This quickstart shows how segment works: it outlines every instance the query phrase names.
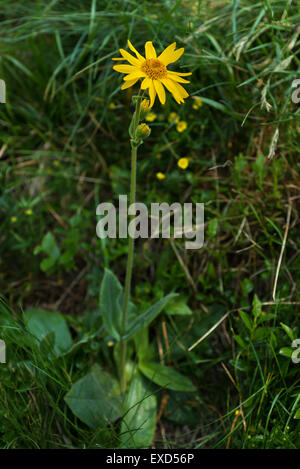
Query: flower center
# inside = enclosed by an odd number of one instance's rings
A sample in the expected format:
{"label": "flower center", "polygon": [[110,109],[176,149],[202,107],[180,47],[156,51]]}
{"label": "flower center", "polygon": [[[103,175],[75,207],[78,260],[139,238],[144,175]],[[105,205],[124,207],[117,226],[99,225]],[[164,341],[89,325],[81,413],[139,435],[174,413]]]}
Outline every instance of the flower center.
{"label": "flower center", "polygon": [[144,73],[146,73],[147,77],[151,79],[159,79],[163,78],[167,76],[167,70],[165,65],[157,59],[146,59],[141,68]]}

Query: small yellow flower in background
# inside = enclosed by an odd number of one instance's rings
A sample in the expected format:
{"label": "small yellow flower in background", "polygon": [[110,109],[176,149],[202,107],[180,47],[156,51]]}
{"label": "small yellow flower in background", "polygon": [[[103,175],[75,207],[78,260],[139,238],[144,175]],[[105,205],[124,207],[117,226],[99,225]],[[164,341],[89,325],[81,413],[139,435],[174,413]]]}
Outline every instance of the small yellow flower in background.
{"label": "small yellow flower in background", "polygon": [[10,220],[11,220],[12,223],[15,223],[17,221],[17,217],[13,216],[12,216]]}
{"label": "small yellow flower in background", "polygon": [[176,62],[184,52],[184,48],[176,49],[176,41],[168,46],[158,57],[154,47],[151,41],[146,42],[145,47],[145,58],[140,54],[128,39],[128,45],[131,51],[135,53],[135,57],[123,49],[120,49],[121,58],[113,58],[113,60],[126,60],[132,65],[115,65],[113,69],[126,75],[121,89],[125,89],[131,87],[140,79],[142,79],[141,88],[143,90],[148,89],[150,98],[150,107],[153,106],[157,94],[161,104],[165,104],[166,99],[165,88],[171,93],[174,98],[179,104],[184,103],[184,99],[189,96],[185,89],[178,83],[190,83],[181,77],[191,75],[191,73],[180,73],[168,70],[167,66],[172,63]]}
{"label": "small yellow flower in background", "polygon": [[180,158],[177,163],[178,167],[184,170],[188,167],[189,163],[189,162],[188,158]]}
{"label": "small yellow flower in background", "polygon": [[25,214],[29,216],[33,214],[31,213],[33,213],[31,209],[27,209],[25,212]]}
{"label": "small yellow flower in background", "polygon": [[108,109],[110,110],[114,110],[116,107],[115,103],[113,102],[112,102],[108,105]]}
{"label": "small yellow flower in background", "polygon": [[240,414],[240,410],[236,410],[235,413],[235,415],[239,415]]}
{"label": "small yellow flower in background", "polygon": [[57,167],[61,164],[60,163],[58,160],[54,160],[53,165]]}
{"label": "small yellow flower in background", "polygon": [[156,176],[158,180],[164,180],[166,177],[164,173],[160,172],[159,171],[156,175]]}
{"label": "small yellow flower in background", "polygon": [[113,347],[114,346],[114,342],[112,341],[108,341],[107,344],[108,347]]}
{"label": "small yellow flower in background", "polygon": [[174,121],[174,123],[178,123],[180,119],[178,115],[174,112],[171,112],[168,117],[168,122],[171,123]]}
{"label": "small yellow flower in background", "polygon": [[197,110],[203,106],[203,103],[201,98],[199,97],[194,97],[193,109]]}
{"label": "small yellow flower in background", "polygon": [[161,155],[162,157],[161,153],[158,153],[154,156],[158,159],[161,159]]}
{"label": "small yellow flower in background", "polygon": [[186,130],[187,127],[187,123],[184,121],[179,121],[176,126],[177,131],[180,132],[184,132],[182,131]]}
{"label": "small yellow flower in background", "polygon": [[146,121],[153,122],[157,117],[157,116],[154,112],[150,112],[146,115],[145,119]]}

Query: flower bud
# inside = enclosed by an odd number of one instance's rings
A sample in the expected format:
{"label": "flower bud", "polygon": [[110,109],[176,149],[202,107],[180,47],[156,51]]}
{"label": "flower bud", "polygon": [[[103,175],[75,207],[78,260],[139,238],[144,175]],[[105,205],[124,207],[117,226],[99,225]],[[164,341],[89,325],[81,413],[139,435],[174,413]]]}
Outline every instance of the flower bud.
{"label": "flower bud", "polygon": [[151,131],[150,127],[145,123],[140,123],[142,124],[138,125],[136,132],[136,138],[139,140],[143,140],[150,136]]}
{"label": "flower bud", "polygon": [[141,101],[140,112],[140,118],[142,121],[150,110],[150,101],[147,99],[143,99],[142,103]]}

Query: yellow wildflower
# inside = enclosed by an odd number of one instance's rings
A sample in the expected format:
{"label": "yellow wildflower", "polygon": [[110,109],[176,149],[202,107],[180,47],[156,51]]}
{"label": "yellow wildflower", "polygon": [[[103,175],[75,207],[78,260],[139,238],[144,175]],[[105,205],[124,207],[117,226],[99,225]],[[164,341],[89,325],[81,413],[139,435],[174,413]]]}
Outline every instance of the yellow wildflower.
{"label": "yellow wildflower", "polygon": [[150,112],[146,115],[145,119],[146,121],[153,122],[157,117],[157,116],[154,112]]}
{"label": "yellow wildflower", "polygon": [[116,107],[115,103],[113,102],[112,102],[108,105],[108,109],[110,110],[114,110]]}
{"label": "yellow wildflower", "polygon": [[164,180],[166,177],[164,173],[160,172],[159,171],[156,175],[156,176],[158,180]]}
{"label": "yellow wildflower", "polygon": [[161,155],[162,157],[161,153],[158,153],[154,156],[158,159],[161,159]]}
{"label": "yellow wildflower", "polygon": [[151,129],[149,127],[146,123],[142,123],[137,127],[136,134],[137,138],[144,139],[148,137],[149,137],[150,133],[151,133]]}
{"label": "yellow wildflower", "polygon": [[172,112],[169,114],[168,121],[170,123],[172,123],[174,120],[174,123],[178,123],[180,119],[178,115],[174,112]]}
{"label": "yellow wildflower", "polygon": [[184,121],[179,121],[177,124],[176,128],[178,132],[184,132],[182,131],[186,130],[187,126],[187,123]]}
{"label": "yellow wildflower", "polygon": [[10,220],[11,220],[12,223],[15,223],[17,221],[17,217],[13,216],[12,216]]}
{"label": "yellow wildflower", "polygon": [[193,109],[198,110],[201,106],[202,108],[203,103],[200,97],[194,97]]}
{"label": "yellow wildflower", "polygon": [[31,209],[27,209],[25,212],[25,214],[29,216],[33,214],[31,213],[33,213]]}
{"label": "yellow wildflower", "polygon": [[141,88],[143,90],[148,89],[150,98],[150,107],[153,106],[157,94],[162,105],[166,103],[165,86],[179,104],[183,103],[185,98],[189,96],[185,89],[178,83],[190,83],[181,77],[191,75],[191,73],[180,73],[168,70],[167,66],[172,63],[176,62],[184,52],[184,47],[175,51],[176,45],[176,41],[168,46],[158,57],[154,47],[151,41],[146,42],[145,47],[145,58],[140,54],[128,39],[128,45],[131,51],[135,53],[135,57],[123,49],[120,49],[121,58],[113,58],[113,60],[127,60],[130,65],[117,65],[112,68],[115,70],[126,75],[124,78],[124,83],[121,88],[124,89],[131,87],[140,79],[142,79]]}
{"label": "yellow wildflower", "polygon": [[188,158],[180,158],[177,163],[178,167],[184,170],[188,167],[189,163],[189,162]]}

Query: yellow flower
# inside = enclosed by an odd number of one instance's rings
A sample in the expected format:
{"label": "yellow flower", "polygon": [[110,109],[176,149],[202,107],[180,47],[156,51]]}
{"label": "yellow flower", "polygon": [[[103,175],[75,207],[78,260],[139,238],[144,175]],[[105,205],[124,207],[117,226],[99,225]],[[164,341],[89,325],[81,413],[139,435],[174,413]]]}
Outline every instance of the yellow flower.
{"label": "yellow flower", "polygon": [[126,60],[132,65],[117,65],[113,67],[114,70],[127,75],[123,78],[125,82],[122,86],[122,90],[128,88],[134,85],[139,79],[143,79],[141,86],[142,90],[148,89],[150,98],[150,107],[152,107],[157,93],[161,104],[165,104],[166,97],[164,85],[179,104],[184,102],[184,98],[189,96],[185,89],[178,83],[190,83],[181,77],[191,75],[191,73],[180,73],[167,70],[168,65],[178,60],[184,52],[184,47],[175,51],[176,45],[176,41],[168,46],[158,57],[151,41],[146,42],[145,47],[145,57],[142,56],[133,46],[128,39],[128,45],[131,51],[135,53],[135,57],[123,49],[120,48],[121,58],[113,58],[113,60]]}
{"label": "yellow flower", "polygon": [[158,159],[161,159],[161,155],[162,157],[161,153],[158,153],[154,156]]}
{"label": "yellow flower", "polygon": [[168,121],[170,123],[172,123],[174,120],[174,123],[178,123],[180,119],[178,115],[174,112],[172,112],[169,114]]}
{"label": "yellow flower", "polygon": [[156,176],[158,180],[164,180],[166,177],[164,173],[160,172],[159,171],[156,175]]}
{"label": "yellow flower", "polygon": [[180,158],[177,163],[178,167],[184,170],[188,167],[189,163],[189,162],[188,158]]}
{"label": "yellow flower", "polygon": [[11,222],[14,223],[17,221],[17,217],[13,216],[11,218]]}
{"label": "yellow flower", "polygon": [[110,340],[110,341],[107,342],[107,346],[109,347],[113,347],[114,346],[114,342]]}
{"label": "yellow flower", "polygon": [[116,106],[115,103],[112,102],[108,105],[108,109],[113,110],[114,110]]}
{"label": "yellow flower", "polygon": [[60,163],[58,160],[54,160],[53,165],[57,167],[61,164]]}
{"label": "yellow flower", "polygon": [[195,97],[194,100],[193,107],[192,105],[193,109],[198,110],[201,106],[202,108],[203,103],[200,97]]}
{"label": "yellow flower", "polygon": [[25,212],[25,214],[29,216],[33,214],[31,213],[33,213],[31,209],[27,209]]}
{"label": "yellow flower", "polygon": [[157,115],[153,112],[149,112],[145,118],[146,121],[153,122],[157,117]]}
{"label": "yellow flower", "polygon": [[187,126],[187,123],[184,121],[179,121],[177,124],[176,128],[178,132],[184,132],[182,131],[186,130]]}

